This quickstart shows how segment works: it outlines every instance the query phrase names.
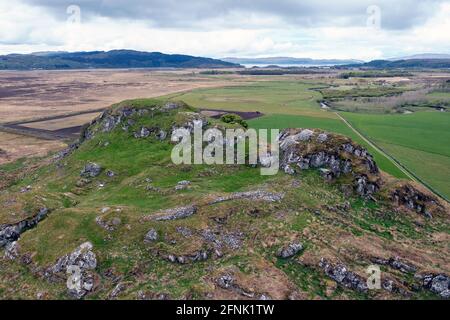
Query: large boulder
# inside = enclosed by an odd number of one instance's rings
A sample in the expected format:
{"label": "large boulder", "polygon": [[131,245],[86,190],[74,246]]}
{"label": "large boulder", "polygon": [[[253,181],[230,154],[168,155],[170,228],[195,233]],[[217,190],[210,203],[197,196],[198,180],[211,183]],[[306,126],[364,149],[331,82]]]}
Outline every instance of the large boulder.
{"label": "large boulder", "polygon": [[279,249],[277,253],[277,256],[284,259],[289,258],[294,256],[302,250],[303,250],[303,244],[299,242],[295,242]]}
{"label": "large boulder", "polygon": [[92,272],[97,266],[97,261],[95,253],[93,251],[93,245],[89,242],[85,242],[70,253],[58,259],[57,262],[46,270],[45,275],[48,279],[51,279],[55,276],[67,280],[68,293],[75,298],[79,299],[93,291],[94,285],[94,275]]}
{"label": "large boulder", "polygon": [[101,174],[102,169],[103,168],[99,165],[95,163],[89,163],[85,165],[80,174],[80,176],[87,178],[91,178],[96,177]]}

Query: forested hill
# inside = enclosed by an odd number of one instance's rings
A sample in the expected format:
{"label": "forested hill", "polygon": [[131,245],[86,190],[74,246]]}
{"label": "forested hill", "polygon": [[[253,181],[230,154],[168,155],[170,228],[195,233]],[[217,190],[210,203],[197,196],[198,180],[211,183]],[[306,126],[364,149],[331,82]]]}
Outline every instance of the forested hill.
{"label": "forested hill", "polygon": [[430,68],[437,69],[450,68],[450,59],[410,59],[408,60],[399,60],[395,61],[383,60],[376,60],[372,61],[362,64],[355,64],[343,66],[341,67],[362,67],[382,69],[391,68]]}
{"label": "forested hill", "polygon": [[103,68],[219,68],[236,67],[240,65],[215,59],[185,55],[173,54],[165,54],[158,52],[144,52],[129,50],[114,50],[106,52],[102,51],[84,52],[51,52],[27,54],[13,54],[0,56],[0,70],[23,70],[42,69],[47,70],[70,69]]}

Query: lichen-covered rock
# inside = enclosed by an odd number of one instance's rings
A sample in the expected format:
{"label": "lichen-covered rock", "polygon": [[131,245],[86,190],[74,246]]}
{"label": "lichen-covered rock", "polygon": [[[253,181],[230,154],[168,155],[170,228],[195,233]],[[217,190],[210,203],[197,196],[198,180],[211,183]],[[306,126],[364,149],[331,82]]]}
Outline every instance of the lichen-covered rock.
{"label": "lichen-covered rock", "polygon": [[156,230],[152,228],[146,234],[144,238],[144,242],[146,243],[150,243],[156,241],[158,238],[158,234]]}
{"label": "lichen-covered rock", "polygon": [[238,192],[230,194],[225,196],[219,197],[210,202],[209,204],[215,204],[227,201],[237,200],[239,199],[258,200],[270,202],[276,202],[281,201],[284,197],[284,193],[274,193],[261,190],[255,190],[257,191]]}
{"label": "lichen-covered rock", "polygon": [[96,177],[101,174],[102,169],[103,168],[99,165],[95,163],[89,163],[85,165],[80,174],[80,176],[87,178],[91,178]]}
{"label": "lichen-covered rock", "polygon": [[377,264],[382,265],[386,265],[391,267],[404,273],[408,273],[413,274],[416,272],[417,268],[413,265],[402,260],[400,257],[396,256],[388,259],[386,259],[375,257],[371,259],[371,261]]}
{"label": "lichen-covered rock", "polygon": [[295,242],[279,249],[277,253],[277,255],[278,257],[286,259],[294,256],[302,250],[303,250],[303,244],[299,242]]}
{"label": "lichen-covered rock", "polygon": [[326,275],[328,276],[339,284],[347,288],[361,292],[367,292],[368,289],[366,281],[361,277],[355,273],[348,270],[346,266],[342,264],[334,265],[328,262],[326,259],[322,258],[319,263],[319,267],[322,268]]}
{"label": "lichen-covered rock", "polygon": [[353,175],[355,191],[360,195],[364,197],[370,197],[379,190],[379,171],[372,157],[365,149],[355,145],[347,138],[342,136],[304,129],[286,129],[280,134],[279,138],[281,154],[280,167],[285,173],[293,175],[298,170],[317,169],[321,169],[321,173],[325,180],[331,181],[344,175]]}
{"label": "lichen-covered rock", "polygon": [[192,253],[183,255],[177,255],[169,254],[162,257],[164,258],[170,262],[180,264],[186,264],[195,262],[200,261],[204,261],[208,259],[209,255],[207,250],[199,250]]}
{"label": "lichen-covered rock", "polygon": [[437,294],[441,297],[445,299],[450,299],[450,276],[443,274],[427,274],[423,275],[416,275],[416,278],[422,279],[422,286],[427,289]]}
{"label": "lichen-covered rock", "polygon": [[163,221],[166,220],[174,220],[186,218],[196,213],[197,211],[197,207],[193,205],[190,206],[173,208],[161,211],[153,215],[145,217],[144,219],[149,220]]}
{"label": "lichen-covered rock", "polygon": [[149,130],[149,129],[145,127],[141,127],[141,128],[139,132],[135,132],[134,135],[135,138],[146,138],[151,134],[151,130]]}
{"label": "lichen-covered rock", "polygon": [[47,208],[41,208],[36,215],[32,217],[13,224],[0,225],[0,248],[6,246],[6,245],[19,239],[20,235],[25,231],[30,229],[37,225],[38,223],[46,217],[49,212]]}
{"label": "lichen-covered rock", "polygon": [[367,176],[365,175],[359,175],[355,177],[354,182],[354,188],[357,194],[358,194],[363,197],[369,197],[378,192],[380,188],[377,183],[371,182]]}
{"label": "lichen-covered rock", "polygon": [[89,242],[85,242],[78,247],[72,252],[58,259],[56,263],[50,267],[45,271],[45,275],[49,280],[56,276],[67,280],[68,289],[68,293],[75,298],[80,299],[93,290],[94,282],[94,277],[91,271],[97,267],[97,261],[96,256],[92,250],[94,246]]}
{"label": "lichen-covered rock", "polygon": [[232,287],[234,283],[234,279],[231,275],[227,274],[220,276],[217,280],[217,282],[218,286],[224,289],[228,289]]}
{"label": "lichen-covered rock", "polygon": [[8,243],[5,247],[5,258],[9,259],[10,260],[14,260],[18,258],[19,257],[19,253],[20,247],[17,241],[13,241],[15,242]]}
{"label": "lichen-covered rock", "polygon": [[404,185],[394,189],[391,193],[391,198],[394,202],[420,214],[428,218],[432,218],[432,211],[436,210],[438,211],[442,210],[442,205],[440,204],[438,199],[431,195],[427,195],[408,184]]}

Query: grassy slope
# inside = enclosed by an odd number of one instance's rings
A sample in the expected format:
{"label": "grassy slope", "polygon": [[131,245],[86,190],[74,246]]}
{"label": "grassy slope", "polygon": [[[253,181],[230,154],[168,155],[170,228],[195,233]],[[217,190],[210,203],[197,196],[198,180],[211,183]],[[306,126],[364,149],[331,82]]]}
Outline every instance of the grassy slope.
{"label": "grassy slope", "polygon": [[386,149],[386,151],[405,165],[422,179],[441,192],[450,199],[450,192],[449,185],[450,177],[448,169],[450,162],[450,150],[449,146],[450,136],[450,114],[437,112],[417,112],[417,113],[406,115],[372,115],[349,113],[340,113],[354,126],[377,144]]}

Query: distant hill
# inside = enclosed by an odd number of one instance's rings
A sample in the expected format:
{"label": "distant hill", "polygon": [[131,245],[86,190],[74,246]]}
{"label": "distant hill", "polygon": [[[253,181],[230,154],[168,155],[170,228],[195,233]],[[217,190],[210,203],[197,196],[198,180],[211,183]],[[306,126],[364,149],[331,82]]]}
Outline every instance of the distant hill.
{"label": "distant hill", "polygon": [[376,60],[361,64],[353,64],[342,66],[343,68],[352,67],[368,68],[381,69],[404,68],[410,69],[411,68],[424,68],[439,69],[450,68],[450,59],[410,59],[408,60],[400,60],[396,61],[382,60]]}
{"label": "distant hill", "polygon": [[222,58],[223,61],[240,64],[247,65],[310,65],[339,65],[350,64],[361,63],[364,61],[354,60],[326,59],[297,58],[289,57],[277,57],[255,58],[242,58],[228,57],[226,58]]}
{"label": "distant hill", "polygon": [[408,60],[427,59],[450,59],[450,54],[443,54],[429,53],[425,53],[423,54],[418,54],[407,56],[394,58],[386,59],[387,60],[391,61]]}
{"label": "distant hill", "polygon": [[215,59],[185,55],[173,54],[165,54],[158,52],[144,52],[129,50],[114,50],[106,52],[102,51],[84,52],[42,52],[30,54],[13,54],[0,56],[0,70],[22,70],[43,69],[47,70],[70,69],[107,68],[217,68],[240,67],[236,64]]}

